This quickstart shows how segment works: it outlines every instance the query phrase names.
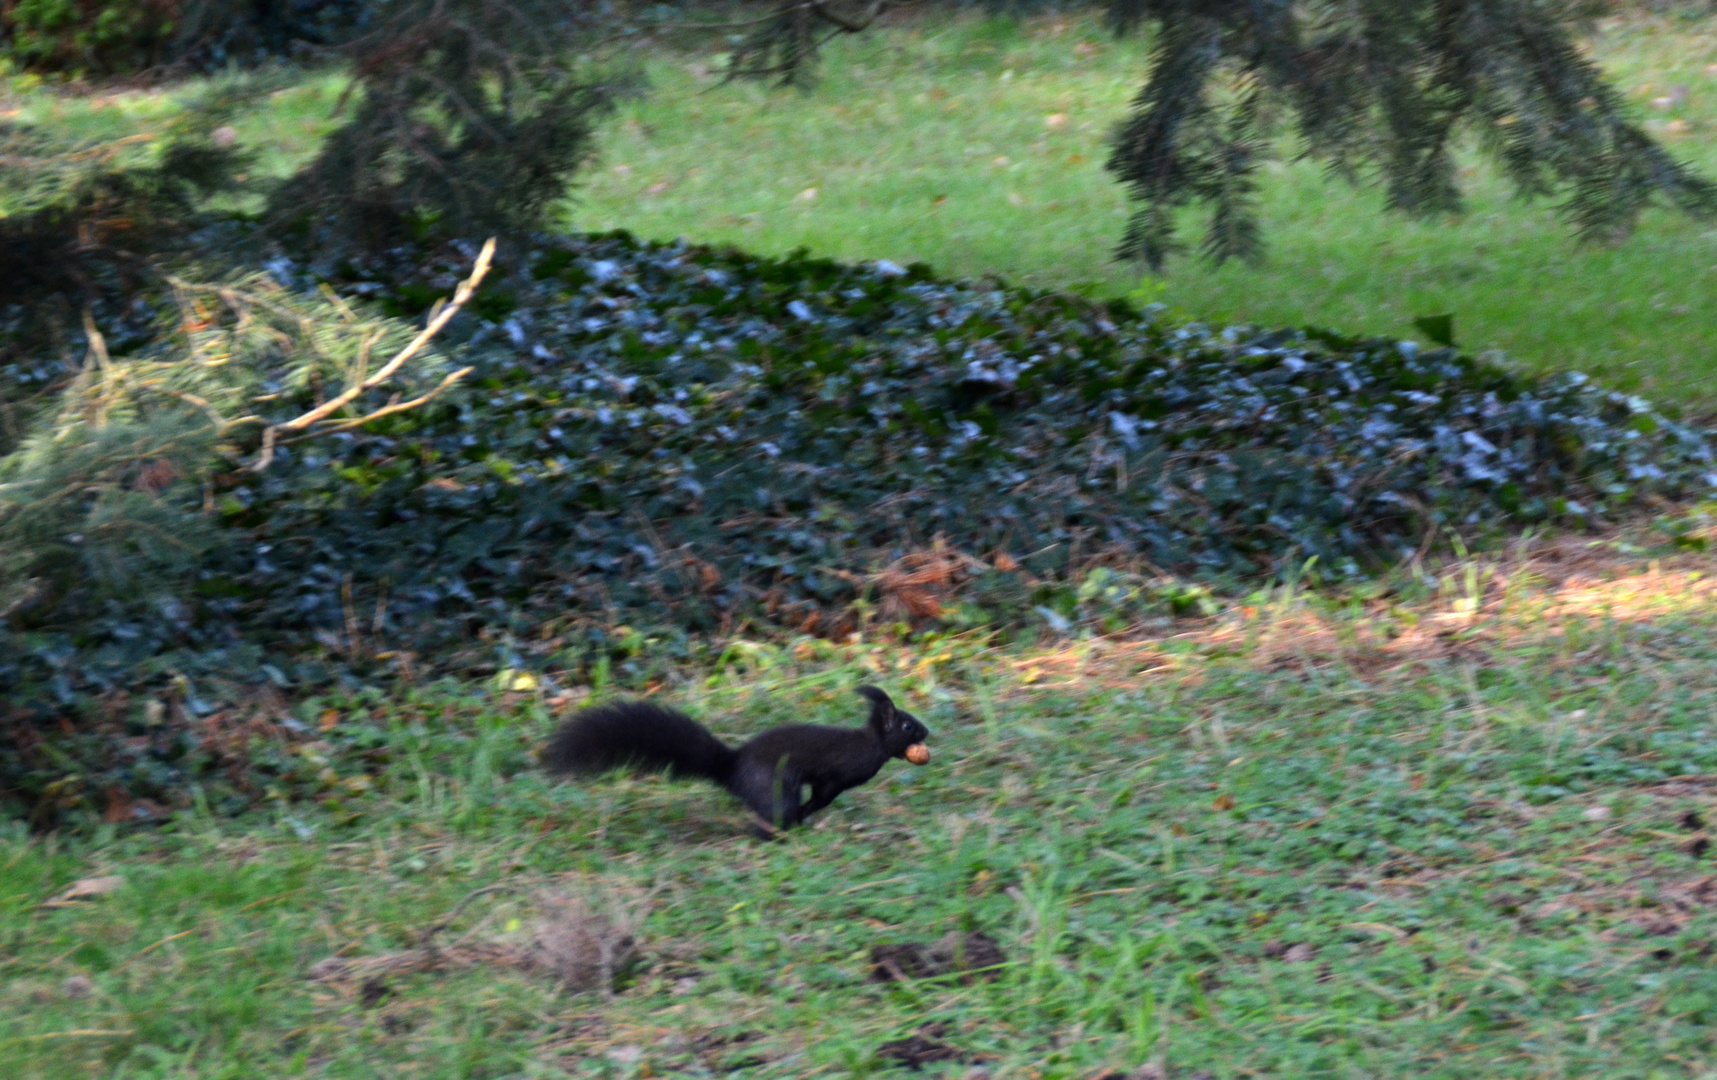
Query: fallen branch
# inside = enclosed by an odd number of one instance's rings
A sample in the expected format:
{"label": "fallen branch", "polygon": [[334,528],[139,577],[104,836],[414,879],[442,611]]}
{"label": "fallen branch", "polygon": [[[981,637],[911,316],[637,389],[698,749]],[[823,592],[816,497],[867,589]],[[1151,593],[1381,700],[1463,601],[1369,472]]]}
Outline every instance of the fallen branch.
{"label": "fallen branch", "polygon": [[[270,426],[264,431],[261,454],[250,471],[263,472],[272,461],[275,447],[282,432],[302,431],[322,421],[357,398],[362,393],[386,381],[432,340],[471,298],[490,269],[495,247],[495,238],[490,238],[483,247],[470,274],[458,287],[451,301],[440,301],[431,312],[428,323],[410,343],[373,374],[365,377],[361,369],[350,385],[337,396],[294,419]],[[472,369],[466,368],[449,375],[432,391],[408,402],[390,404],[359,418],[341,421],[332,428],[321,429],[311,434],[322,435],[329,431],[348,430],[384,416],[421,406],[464,377]]]}
{"label": "fallen branch", "polygon": [[417,408],[428,402],[462,379],[474,369],[469,366],[448,374],[435,388],[420,396],[409,401],[391,403],[363,416],[344,421],[292,439],[285,440],[277,445],[286,445],[310,438],[352,429],[389,415]]}

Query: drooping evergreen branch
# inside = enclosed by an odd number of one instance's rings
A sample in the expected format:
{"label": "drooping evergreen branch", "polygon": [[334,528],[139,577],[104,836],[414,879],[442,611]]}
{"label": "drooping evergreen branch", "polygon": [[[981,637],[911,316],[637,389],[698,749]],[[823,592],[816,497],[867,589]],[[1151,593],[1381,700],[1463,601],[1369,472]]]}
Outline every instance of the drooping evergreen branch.
{"label": "drooping evergreen branch", "polygon": [[759,21],[742,39],[730,55],[727,79],[775,80],[779,86],[805,88],[814,83],[822,46],[839,35],[863,33],[889,10],[910,5],[908,0],[783,0],[771,15]]}
{"label": "drooping evergreen branch", "polygon": [[1177,244],[1177,210],[1200,203],[1212,211],[1203,250],[1214,259],[1256,257],[1261,249],[1250,171],[1274,134],[1263,122],[1277,104],[1286,109],[1304,156],[1321,159],[1350,181],[1376,171],[1389,208],[1420,216],[1454,212],[1462,205],[1454,152],[1470,132],[1526,197],[1566,193],[1561,207],[1583,239],[1613,239],[1626,235],[1644,209],[1659,199],[1696,218],[1717,215],[1717,187],[1678,161],[1627,116],[1619,95],[1578,47],[1567,5],[1555,0],[1366,0],[1291,4],[1283,0],[1111,0],[1111,18],[1120,32],[1149,26],[1157,36],[1147,82],[1115,137],[1108,166],[1138,205],[1117,253],[1159,269]]}
{"label": "drooping evergreen branch", "polygon": [[354,74],[346,122],[326,140],[319,156],[273,193],[269,214],[279,228],[308,228],[327,251],[358,247],[377,250],[433,227],[448,235],[495,235],[515,239],[550,224],[575,172],[591,156],[594,119],[610,104],[615,83],[592,74],[575,57],[591,28],[590,5],[551,0],[392,0],[376,29],[341,46]]}
{"label": "drooping evergreen branch", "polygon": [[1130,198],[1143,205],[1131,218],[1118,252],[1123,257],[1141,259],[1158,268],[1176,247],[1173,213],[1193,197],[1191,133],[1208,124],[1213,111],[1208,98],[1211,71],[1221,57],[1221,26],[1212,19],[1190,18],[1165,27],[1152,54],[1149,79],[1134,100],[1130,118],[1116,134],[1108,167],[1127,187]]}

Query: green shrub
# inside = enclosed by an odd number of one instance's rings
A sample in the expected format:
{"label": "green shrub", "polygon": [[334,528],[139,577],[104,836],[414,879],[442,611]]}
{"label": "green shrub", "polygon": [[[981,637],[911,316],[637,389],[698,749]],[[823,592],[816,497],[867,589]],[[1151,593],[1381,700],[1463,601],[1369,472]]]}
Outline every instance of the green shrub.
{"label": "green shrub", "polygon": [[0,15],[6,34],[6,51],[17,64],[27,69],[108,74],[136,71],[162,61],[173,38],[180,0],[13,0]]}
{"label": "green shrub", "polygon": [[227,116],[226,90],[172,122],[107,142],[69,141],[51,132],[0,121],[0,187],[7,199],[0,221],[0,264],[7,268],[8,303],[0,309],[0,456],[14,452],[41,412],[61,409],[59,398],[93,355],[85,348],[68,357],[71,337],[84,343],[86,318],[103,326],[103,347],[118,356],[153,342],[159,330],[154,309],[139,297],[160,295],[165,286],[154,257],[172,251],[203,220],[198,209],[209,195],[234,189],[248,156],[236,146],[219,144],[211,135]]}
{"label": "green shrub", "polygon": [[[235,631],[248,619],[232,574],[253,549],[241,530],[221,528],[216,499],[254,461],[262,429],[257,412],[278,401],[306,402],[359,372],[372,352],[397,349],[411,333],[403,322],[357,319],[341,304],[318,295],[294,298],[264,277],[205,287],[173,278],[154,344],[126,357],[109,354],[100,331],[89,324],[86,361],[35,415],[29,436],[0,461],[0,619],[4,619],[0,709],[0,799],[44,815],[94,804],[111,791],[170,804],[204,771],[246,773],[246,743],[212,749],[198,731],[209,701],[255,701],[268,657]],[[411,391],[439,366],[431,356],[354,404],[375,406],[386,392]],[[135,740],[149,741],[149,753],[137,755]]]}

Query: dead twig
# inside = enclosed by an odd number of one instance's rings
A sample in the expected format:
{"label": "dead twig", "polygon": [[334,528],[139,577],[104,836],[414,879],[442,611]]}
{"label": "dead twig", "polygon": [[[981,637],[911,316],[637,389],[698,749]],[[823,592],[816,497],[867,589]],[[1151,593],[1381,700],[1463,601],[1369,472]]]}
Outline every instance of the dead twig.
{"label": "dead twig", "polygon": [[438,934],[449,927],[472,901],[482,896],[499,891],[509,890],[514,887],[512,882],[499,882],[474,889],[461,899],[442,920],[425,930],[420,937],[420,944],[427,947]]}
{"label": "dead twig", "polygon": [[361,417],[341,422],[295,438],[277,441],[274,445],[288,445],[313,437],[336,433],[358,427],[387,416],[417,408],[433,399],[469,374],[474,368],[466,367],[448,374],[436,387],[424,394],[408,401],[391,403]]}
{"label": "dead twig", "polygon": [[[262,472],[270,465],[281,432],[303,431],[324,420],[366,391],[388,380],[409,360],[423,349],[471,298],[490,269],[495,247],[495,238],[490,238],[483,247],[470,274],[458,287],[452,300],[438,302],[423,330],[404,348],[373,374],[365,376],[361,368],[348,387],[341,393],[294,419],[270,426],[264,433],[261,453],[250,471]],[[407,402],[390,404],[360,417],[339,422],[332,429],[320,429],[312,434],[321,435],[331,431],[346,430],[398,412],[417,407],[429,401],[470,372],[469,367],[448,375],[433,391]]]}

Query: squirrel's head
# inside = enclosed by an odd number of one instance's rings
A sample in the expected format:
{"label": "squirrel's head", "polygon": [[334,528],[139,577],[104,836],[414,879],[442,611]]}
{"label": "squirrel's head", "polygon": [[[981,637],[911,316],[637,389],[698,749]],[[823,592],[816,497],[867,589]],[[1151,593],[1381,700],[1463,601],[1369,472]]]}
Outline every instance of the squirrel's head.
{"label": "squirrel's head", "polygon": [[881,738],[890,756],[906,758],[916,764],[924,764],[929,760],[928,749],[923,745],[929,734],[929,729],[913,715],[896,707],[888,695],[877,687],[863,686],[858,692],[870,701],[871,709],[868,724]]}

